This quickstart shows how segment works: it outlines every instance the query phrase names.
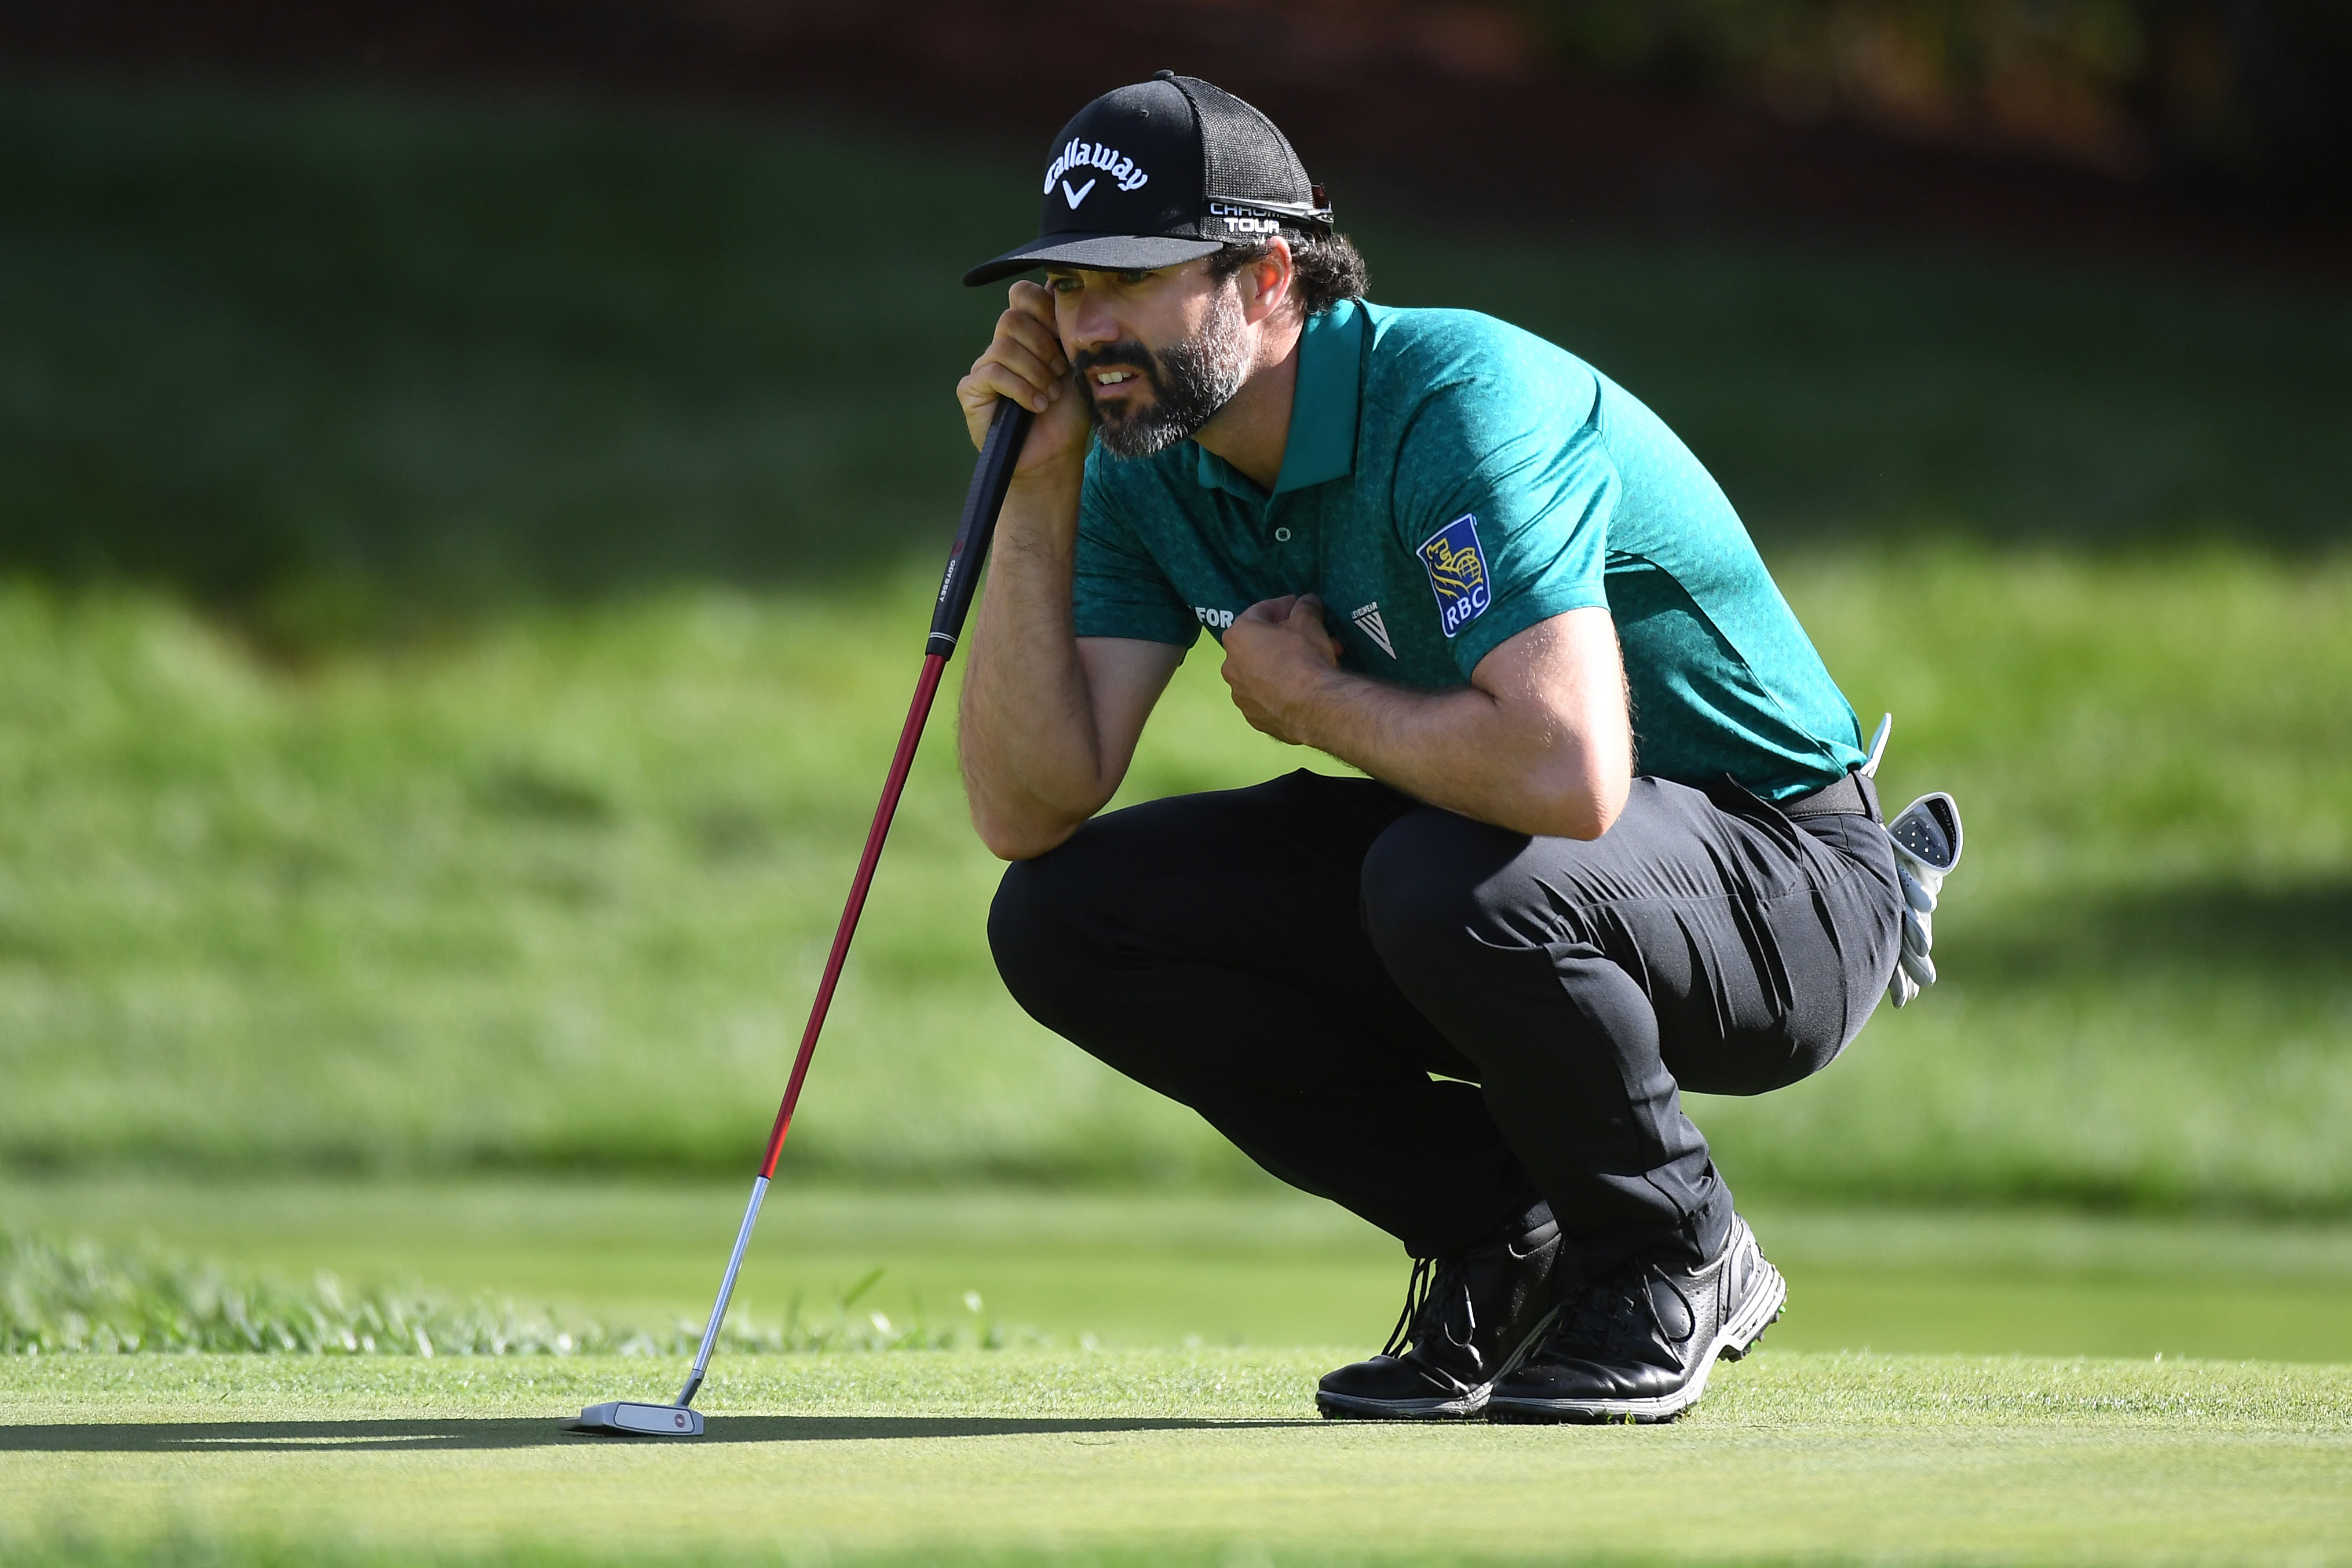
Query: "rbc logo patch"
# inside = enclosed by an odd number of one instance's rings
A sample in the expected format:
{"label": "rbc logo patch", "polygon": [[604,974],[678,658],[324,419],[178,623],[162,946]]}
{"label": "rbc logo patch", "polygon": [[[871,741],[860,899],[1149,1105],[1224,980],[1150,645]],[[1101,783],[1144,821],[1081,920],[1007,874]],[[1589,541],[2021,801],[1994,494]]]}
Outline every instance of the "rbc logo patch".
{"label": "rbc logo patch", "polygon": [[1491,584],[1475,530],[1475,514],[1466,514],[1450,523],[1421,545],[1417,550],[1425,566],[1439,609],[1444,633],[1449,640],[1491,605]]}

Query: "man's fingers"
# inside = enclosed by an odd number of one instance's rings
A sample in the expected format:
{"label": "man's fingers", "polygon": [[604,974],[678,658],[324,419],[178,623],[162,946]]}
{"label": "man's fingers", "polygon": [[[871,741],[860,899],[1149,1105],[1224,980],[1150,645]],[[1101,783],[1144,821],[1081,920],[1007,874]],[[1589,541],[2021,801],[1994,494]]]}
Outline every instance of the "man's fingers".
{"label": "man's fingers", "polygon": [[[1016,377],[1039,397],[1049,400],[1058,395],[1062,378],[1050,362],[1020,343],[1002,340],[992,345],[982,361],[999,367]],[[1045,403],[1024,397],[1027,405],[1041,411]]]}
{"label": "man's fingers", "polygon": [[1317,595],[1310,593],[1303,595],[1289,595],[1260,601],[1237,615],[1235,624],[1275,626],[1296,624],[1301,631],[1315,633],[1328,644],[1335,659],[1342,651],[1342,644],[1329,634],[1324,617],[1324,601]]}
{"label": "man's fingers", "polygon": [[1320,636],[1335,661],[1343,656],[1345,649],[1340,640],[1330,632],[1325,612],[1326,605],[1319,596],[1311,593],[1303,597],[1294,614],[1307,622],[1310,629]]}
{"label": "man's fingers", "polygon": [[[1069,367],[1051,319],[1051,295],[1032,284],[1026,296],[1016,285],[1010,308],[1002,314],[992,341],[958,390],[970,419],[977,420],[987,415],[987,403],[1003,397],[1040,413],[1059,399]],[[1042,319],[1034,307],[1042,301],[1045,312]]]}
{"label": "man's fingers", "polygon": [[1087,422],[1077,400],[1063,396],[1069,387],[1069,366],[1055,328],[1054,298],[1047,290],[1025,280],[1016,282],[1008,292],[1008,308],[1001,314],[988,345],[955,389],[974,449],[983,448],[1000,401],[1010,402],[1040,417],[1032,427],[1016,461],[1016,474],[1032,475],[1066,470],[1084,455]]}
{"label": "man's fingers", "polygon": [[1051,368],[1054,377],[1067,374],[1069,368],[1058,334],[1050,319],[1042,321],[1025,312],[1008,310],[1000,319],[994,347],[1008,341],[1018,344]]}
{"label": "man's fingers", "polygon": [[1338,638],[1329,633],[1325,616],[1325,603],[1318,595],[1309,592],[1299,597],[1291,612],[1291,618],[1300,622],[1303,627],[1320,635],[1328,647],[1332,657],[1336,660],[1344,653],[1344,646]]}
{"label": "man's fingers", "polygon": [[1034,280],[1024,278],[1015,280],[1008,290],[1008,304],[1011,309],[1040,319],[1050,325],[1055,317],[1052,291]]}
{"label": "man's fingers", "polygon": [[1031,379],[1016,372],[993,358],[982,361],[960,386],[959,392],[969,413],[985,413],[988,402],[995,398],[1005,398],[1034,412],[1043,413],[1054,398],[1051,382],[1042,387]]}

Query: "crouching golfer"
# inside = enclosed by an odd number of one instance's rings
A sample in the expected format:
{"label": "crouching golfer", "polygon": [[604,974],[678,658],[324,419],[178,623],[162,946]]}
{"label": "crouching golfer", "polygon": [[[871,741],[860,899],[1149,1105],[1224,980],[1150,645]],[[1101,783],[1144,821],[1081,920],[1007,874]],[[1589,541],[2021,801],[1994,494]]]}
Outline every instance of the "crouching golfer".
{"label": "crouching golfer", "polygon": [[[1270,1172],[1388,1230],[1419,1263],[1388,1351],[1322,1379],[1324,1413],[1372,1418],[1667,1419],[1698,1398],[1715,1357],[1745,1354],[1786,1299],[1677,1092],[1761,1093],[1829,1063],[1867,1018],[1896,964],[1902,896],[1850,707],[1776,588],[1723,493],[1684,444],[1636,399],[1561,349],[1480,314],[1367,304],[1364,267],[1276,127],[1210,83],[1165,73],[1093,101],[1063,130],[1044,172],[1042,236],[968,273],[970,285],[1028,272],[958,394],[977,443],[1000,396],[1037,411],[1001,522],[961,701],[962,769],[977,830],[1008,869],[989,926],[1002,976],[1029,1014],[1123,1073],[1193,1108]],[[1352,763],[1367,779],[1295,774],[1248,789],[1174,798],[1096,817],[1118,787],[1150,710],[1202,628],[1221,643],[1234,703],[1257,729]]]}

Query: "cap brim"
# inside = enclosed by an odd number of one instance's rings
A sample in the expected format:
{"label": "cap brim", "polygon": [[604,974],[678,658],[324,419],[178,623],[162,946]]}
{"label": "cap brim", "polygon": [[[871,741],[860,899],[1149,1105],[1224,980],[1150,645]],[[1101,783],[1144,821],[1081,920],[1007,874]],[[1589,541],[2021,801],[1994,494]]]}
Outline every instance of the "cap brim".
{"label": "cap brim", "polygon": [[1224,247],[1223,241],[1113,235],[1067,235],[1045,237],[973,267],[961,277],[965,287],[979,286],[1036,268],[1054,266],[1108,271],[1144,271],[1174,266],[1212,254]]}

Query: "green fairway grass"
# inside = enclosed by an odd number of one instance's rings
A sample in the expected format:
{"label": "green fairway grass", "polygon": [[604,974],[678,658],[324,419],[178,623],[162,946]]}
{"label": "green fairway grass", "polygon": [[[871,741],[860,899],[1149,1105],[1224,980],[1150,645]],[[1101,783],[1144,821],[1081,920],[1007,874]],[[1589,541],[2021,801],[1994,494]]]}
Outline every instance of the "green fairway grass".
{"label": "green fairway grass", "polygon": [[[749,596],[707,591],[521,615],[412,648],[352,648],[289,671],[164,600],[121,592],[0,591],[0,1162],[18,1171],[745,1170],[772,1111],[918,661],[929,571],[864,589]],[[1783,583],[1858,706],[1899,714],[1885,793],[1952,788],[1968,813],[1970,849],[1937,923],[1944,983],[1903,1014],[1884,1008],[1843,1059],[1813,1081],[1759,1100],[1693,1099],[1736,1188],[1748,1200],[2042,1202],[2341,1214],[2352,1210],[2352,562],[2198,552],[2116,559],[1928,550],[1780,557]],[[784,1166],[797,1179],[1076,1181],[1263,1187],[1265,1180],[1194,1121],[1034,1027],[1004,995],[984,946],[983,917],[997,872],[966,824],[944,711],[911,783]],[[1123,800],[1252,781],[1316,759],[1256,736],[1232,711],[1204,642],[1152,722]]]}
{"label": "green fairway grass", "polygon": [[1317,1421],[1307,1401],[1329,1353],[1229,1351],[760,1357],[720,1365],[705,1394],[710,1434],[699,1443],[641,1443],[563,1436],[557,1422],[591,1400],[671,1394],[674,1367],[626,1360],[363,1362],[252,1357],[55,1357],[0,1363],[0,1549],[14,1561],[224,1561],[258,1545],[265,1559],[485,1557],[562,1552],[589,1560],[962,1561],[1401,1562],[2326,1563],[2352,1532],[2352,1372],[2258,1364],[1796,1354],[1772,1351],[1718,1371],[1698,1412],[1675,1427],[1641,1428],[1372,1426]]}
{"label": "green fairway grass", "polygon": [[[836,1302],[880,1270],[845,1320],[862,1336],[878,1312],[893,1334],[944,1332],[963,1344],[992,1330],[1003,1343],[1140,1348],[1348,1344],[1374,1349],[1394,1322],[1408,1267],[1397,1244],[1329,1205],[1297,1194],[812,1190],[787,1181],[770,1196],[730,1321],[768,1333],[786,1322],[839,1322]],[[1767,1253],[1790,1280],[1791,1307],[1773,1343],[1790,1350],[2005,1353],[2352,1362],[2352,1227],[2123,1218],[2026,1211],[1832,1210],[1748,1206]],[[421,1181],[85,1179],[0,1185],[0,1219],[35,1235],[93,1238],[118,1250],[149,1243],[303,1287],[322,1269],[341,1278],[342,1293],[418,1282],[458,1301],[515,1302],[526,1320],[550,1308],[558,1325],[643,1331],[663,1343],[698,1333],[741,1203],[737,1185],[505,1177]]]}

